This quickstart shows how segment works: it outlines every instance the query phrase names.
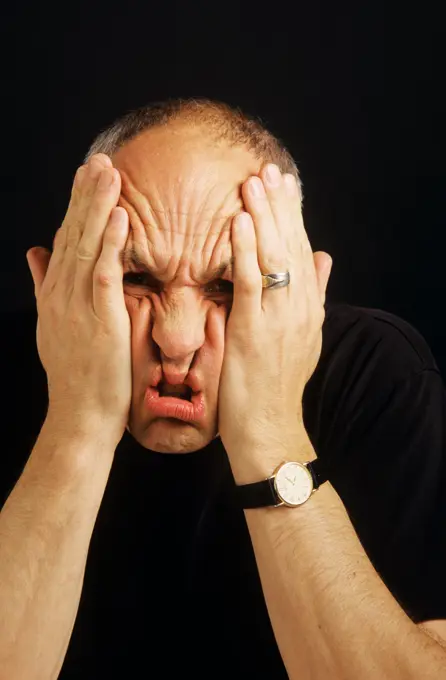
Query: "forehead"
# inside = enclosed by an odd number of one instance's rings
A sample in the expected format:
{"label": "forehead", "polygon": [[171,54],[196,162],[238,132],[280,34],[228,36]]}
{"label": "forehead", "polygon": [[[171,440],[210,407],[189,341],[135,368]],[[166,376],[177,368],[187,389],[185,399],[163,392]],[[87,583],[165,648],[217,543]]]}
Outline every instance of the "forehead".
{"label": "forehead", "polygon": [[262,163],[243,147],[230,147],[226,142],[214,140],[202,129],[169,124],[149,131],[132,140],[112,156],[113,165],[121,171],[122,189],[120,203],[129,212],[131,228],[127,247],[135,250],[156,269],[168,268],[174,259],[176,269],[187,260],[193,265],[199,254],[206,256],[201,258],[216,267],[219,259],[227,259],[231,256],[229,234],[232,217],[242,209],[241,186],[250,175],[258,174]]}
{"label": "forehead", "polygon": [[190,174],[195,178],[206,175],[221,182],[242,182],[248,175],[260,171],[261,163],[249,150],[242,146],[231,146],[224,140],[215,138],[205,128],[186,126],[179,123],[171,123],[147,131],[128,142],[112,156],[112,162],[117,168],[126,173],[143,188],[145,183],[156,180],[158,184],[177,184],[179,180],[185,180],[184,174]]}

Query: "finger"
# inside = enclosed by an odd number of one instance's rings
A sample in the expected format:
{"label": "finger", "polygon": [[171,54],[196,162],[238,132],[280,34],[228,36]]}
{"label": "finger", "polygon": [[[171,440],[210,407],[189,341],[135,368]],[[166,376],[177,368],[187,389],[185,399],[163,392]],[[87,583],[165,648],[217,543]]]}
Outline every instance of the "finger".
{"label": "finger", "polygon": [[[88,165],[82,165],[77,170],[74,179],[71,192],[70,201],[68,208],[61,226],[58,231],[62,231],[66,237],[67,226],[72,220],[78,209],[82,194],[83,185],[88,173]],[[55,248],[55,244],[57,232],[53,240],[53,251]]]}
{"label": "finger", "polygon": [[[74,292],[79,292],[83,298],[91,300],[92,277],[103,247],[104,233],[108,225],[112,210],[116,207],[120,191],[120,176],[118,171],[112,168],[103,170],[96,188],[95,195],[92,200],[82,235],[77,248],[72,254],[72,263]],[[68,283],[69,271],[67,267],[66,274]]]}
{"label": "finger", "polygon": [[52,291],[59,277],[60,266],[65,254],[67,225],[74,219],[78,209],[82,188],[82,184],[87,172],[87,166],[81,166],[77,171],[74,179],[69,206],[61,227],[57,230],[53,240],[53,250],[51,254],[48,266],[44,278],[45,284],[43,287],[43,281],[41,281],[42,294],[47,294]]}
{"label": "finger", "polygon": [[302,202],[301,193],[296,178],[288,172],[284,177],[287,193],[290,199],[289,208],[292,227],[290,231],[290,240],[288,245],[290,252],[294,253],[300,262],[299,271],[302,275],[304,283],[309,287],[310,293],[317,283],[317,278],[312,248],[304,224],[302,212]]}
{"label": "finger", "polygon": [[262,180],[258,177],[251,177],[244,184],[242,188],[242,194],[245,207],[252,217],[255,228],[255,233],[257,244],[258,262],[261,273],[265,274],[283,271],[284,261],[283,247],[267,195]]}
{"label": "finger", "polygon": [[243,212],[234,217],[231,229],[232,250],[234,259],[233,270],[233,300],[231,312],[231,316],[236,316],[243,323],[247,323],[249,319],[254,317],[261,311],[262,295],[262,281],[257,256],[257,246],[256,233],[252,217],[249,213]]}
{"label": "finger", "polygon": [[82,186],[76,210],[71,214],[69,220],[64,220],[63,228],[66,229],[66,243],[67,247],[71,247],[76,250],[84,229],[87,216],[93,199],[96,193],[97,184],[102,171],[111,167],[111,160],[104,154],[95,154],[89,161],[86,173],[82,177]]}
{"label": "finger", "polygon": [[286,190],[284,180],[277,165],[273,164],[267,164],[261,169],[260,176],[265,188],[266,194],[268,198],[271,211],[275,224],[280,236],[284,237],[289,229],[290,216],[289,209],[289,201]]}
{"label": "finger", "polygon": [[[42,294],[49,294],[56,285],[61,283],[60,271],[68,242],[77,244],[86,216],[101,168],[111,166],[111,160],[103,154],[97,154],[91,158],[88,165],[81,166],[76,173],[71,194],[70,203],[62,225],[57,231],[53,243],[53,251],[45,278],[45,282],[42,288]],[[70,271],[70,276],[74,275],[72,265]]]}
{"label": "finger", "polygon": [[283,177],[285,187],[285,191],[289,199],[291,199],[290,204],[290,209],[293,216],[293,221],[299,222],[299,224],[303,223],[302,214],[302,201],[301,194],[296,178],[290,173],[286,173]]}
{"label": "finger", "polygon": [[129,219],[126,210],[121,207],[115,207],[112,211],[105,230],[101,253],[96,265],[93,276],[93,305],[96,315],[103,319],[105,314],[114,310],[118,299],[125,305],[123,285],[123,261],[122,256],[127,242],[129,227]]}
{"label": "finger", "polygon": [[70,223],[79,207],[82,196],[82,191],[84,183],[88,175],[88,165],[81,165],[78,169],[75,175],[71,192],[70,202],[63,222],[61,228]]}
{"label": "finger", "polygon": [[297,184],[296,178],[290,173],[285,173],[283,176],[285,187],[286,192],[288,196],[292,196],[296,194],[296,189],[298,189]]}
{"label": "finger", "polygon": [[302,201],[300,189],[297,181],[294,175],[288,173],[284,175],[284,180],[285,190],[289,200],[288,204],[289,210],[289,222],[290,226],[289,237],[290,240],[288,244],[290,250],[295,256],[295,249],[297,246],[296,236],[300,244],[305,239],[306,233],[304,227],[302,211]]}

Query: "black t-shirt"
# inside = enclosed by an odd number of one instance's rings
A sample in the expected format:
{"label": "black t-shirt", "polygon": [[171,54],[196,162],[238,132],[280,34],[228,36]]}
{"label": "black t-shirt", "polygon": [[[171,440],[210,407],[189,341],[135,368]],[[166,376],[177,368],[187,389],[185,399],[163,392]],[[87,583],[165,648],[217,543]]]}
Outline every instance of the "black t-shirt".
{"label": "black t-shirt", "polygon": [[[287,679],[268,616],[244,513],[232,503],[233,477],[220,439],[201,450],[187,455],[165,455],[147,451],[126,432],[118,447],[93,534],[78,615],[60,680],[116,678],[242,678]],[[391,592],[414,622],[446,618],[446,537],[446,400],[443,380],[426,342],[414,328],[396,316],[383,311],[327,302],[321,359],[304,392],[304,423],[316,452],[329,469],[329,479],[340,496],[368,556]],[[3,389],[13,396],[3,416],[3,448],[0,458],[0,498],[5,499],[19,477],[47,411],[46,378],[35,348],[36,315],[32,314],[4,318]]]}

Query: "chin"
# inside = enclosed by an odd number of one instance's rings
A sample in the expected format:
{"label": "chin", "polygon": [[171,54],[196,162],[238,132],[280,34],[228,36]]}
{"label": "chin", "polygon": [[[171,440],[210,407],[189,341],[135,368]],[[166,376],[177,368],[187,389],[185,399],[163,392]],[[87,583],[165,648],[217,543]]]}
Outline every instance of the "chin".
{"label": "chin", "polygon": [[203,430],[176,419],[172,418],[160,418],[153,421],[147,426],[143,428],[135,427],[135,423],[130,423],[127,429],[135,440],[143,447],[157,453],[176,454],[183,454],[195,452],[207,446],[218,434],[216,426]]}

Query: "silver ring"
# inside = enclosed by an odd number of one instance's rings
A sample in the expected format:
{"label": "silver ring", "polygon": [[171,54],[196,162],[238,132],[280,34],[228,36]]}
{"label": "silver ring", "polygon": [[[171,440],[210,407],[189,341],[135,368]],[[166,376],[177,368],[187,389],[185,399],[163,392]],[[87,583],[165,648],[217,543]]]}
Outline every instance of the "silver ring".
{"label": "silver ring", "polygon": [[273,289],[284,287],[288,286],[290,282],[290,274],[288,271],[283,273],[277,273],[262,275],[262,288]]}

